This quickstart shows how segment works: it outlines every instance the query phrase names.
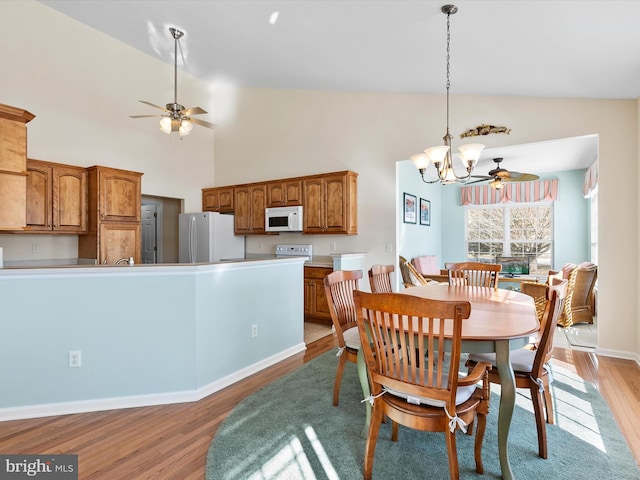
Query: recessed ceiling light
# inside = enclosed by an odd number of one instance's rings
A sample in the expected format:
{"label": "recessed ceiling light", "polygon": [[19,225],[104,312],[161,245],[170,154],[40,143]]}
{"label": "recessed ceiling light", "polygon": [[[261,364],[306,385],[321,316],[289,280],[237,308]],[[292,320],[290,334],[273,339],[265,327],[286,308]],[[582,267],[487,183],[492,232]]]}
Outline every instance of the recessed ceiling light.
{"label": "recessed ceiling light", "polygon": [[269,22],[272,26],[273,25],[277,22],[279,15],[279,11],[275,11],[270,15]]}

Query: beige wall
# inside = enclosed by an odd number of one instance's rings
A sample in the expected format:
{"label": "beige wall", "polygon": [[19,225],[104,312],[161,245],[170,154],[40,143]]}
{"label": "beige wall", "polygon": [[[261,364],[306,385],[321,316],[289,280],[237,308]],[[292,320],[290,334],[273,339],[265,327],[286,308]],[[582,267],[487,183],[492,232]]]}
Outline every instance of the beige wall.
{"label": "beige wall", "polygon": [[[271,250],[274,243],[313,242],[315,254],[328,255],[334,241],[338,251],[367,252],[366,265],[395,262],[396,252],[385,253],[384,244],[396,238],[395,163],[430,145],[439,143],[443,134],[444,108],[442,95],[432,95],[294,91],[267,89],[247,89],[226,92],[221,89],[216,92],[216,102],[224,103],[231,113],[216,132],[215,171],[217,185],[349,169],[359,173],[359,235],[352,237],[307,237],[295,234],[248,238],[248,250],[256,252]],[[603,352],[638,358],[637,273],[627,267],[638,263],[637,247],[638,229],[635,221],[638,217],[637,179],[638,175],[638,102],[634,100],[603,100],[466,96],[452,98],[452,132],[459,132],[482,122],[512,127],[512,134],[483,137],[482,141],[490,147],[519,144],[592,134],[599,134],[600,194],[599,344]],[[620,271],[625,271],[625,282],[620,281]]]}
{"label": "beige wall", "polygon": [[[396,240],[395,163],[428,146],[439,143],[444,132],[444,95],[288,91],[284,90],[213,88],[185,74],[179,74],[179,99],[188,106],[199,105],[213,113],[205,118],[220,124],[215,133],[215,171],[214,166],[214,132],[197,127],[185,140],[159,133],[155,119],[129,119],[127,115],[150,113],[150,108],[137,102],[141,99],[162,105],[172,99],[173,71],[170,63],[162,63],[33,1],[6,2],[0,2],[3,28],[0,32],[0,51],[5,67],[0,78],[0,102],[25,108],[37,116],[29,125],[28,152],[33,158],[85,166],[100,164],[143,172],[143,194],[185,199],[185,211],[199,211],[201,187],[349,169],[359,173],[359,236],[307,237],[297,234],[249,238],[249,252],[272,252],[274,243],[313,242],[316,254],[329,255],[333,242],[339,252],[367,252],[366,264],[395,262],[395,251],[386,253],[385,244]],[[639,101],[452,96],[452,130],[454,134],[483,122],[512,127],[511,135],[483,137],[488,147],[525,143],[598,133],[600,141],[600,293],[599,340],[603,352],[640,358],[640,330],[638,326],[638,290],[637,263],[638,215]],[[2,236],[0,242],[7,260],[20,248],[28,252],[32,236]],[[74,251],[74,240],[37,236],[49,252]]]}

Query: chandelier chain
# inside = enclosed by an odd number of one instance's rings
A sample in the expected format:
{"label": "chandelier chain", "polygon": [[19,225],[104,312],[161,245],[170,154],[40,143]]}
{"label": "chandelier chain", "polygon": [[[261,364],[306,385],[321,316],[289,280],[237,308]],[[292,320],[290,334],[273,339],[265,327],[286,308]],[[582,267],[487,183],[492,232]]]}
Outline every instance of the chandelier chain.
{"label": "chandelier chain", "polygon": [[449,101],[450,79],[450,19],[451,13],[447,13],[447,36],[446,43],[447,41],[446,56],[446,78],[447,76],[446,85],[446,121],[447,135],[449,132]]}

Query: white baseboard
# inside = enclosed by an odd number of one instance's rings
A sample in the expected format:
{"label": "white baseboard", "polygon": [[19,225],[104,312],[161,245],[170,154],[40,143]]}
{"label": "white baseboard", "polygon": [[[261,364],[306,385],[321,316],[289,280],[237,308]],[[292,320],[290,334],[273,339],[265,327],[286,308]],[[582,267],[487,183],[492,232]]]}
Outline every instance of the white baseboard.
{"label": "white baseboard", "polygon": [[305,343],[303,342],[292,347],[200,388],[194,390],[122,397],[65,402],[15,407],[0,408],[0,421],[6,421],[53,416],[131,408],[192,402],[200,400],[249,376],[254,374],[306,349]]}
{"label": "white baseboard", "polygon": [[623,351],[604,349],[596,348],[595,353],[599,355],[616,358],[634,360],[640,367],[640,355],[636,353]]}

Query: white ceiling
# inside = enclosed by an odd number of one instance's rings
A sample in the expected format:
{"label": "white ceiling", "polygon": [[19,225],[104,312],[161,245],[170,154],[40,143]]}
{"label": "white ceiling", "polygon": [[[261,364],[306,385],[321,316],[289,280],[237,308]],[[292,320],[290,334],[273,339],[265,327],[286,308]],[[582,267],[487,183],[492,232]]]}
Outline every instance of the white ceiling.
{"label": "white ceiling", "polygon": [[[325,90],[445,93],[446,16],[439,10],[445,1],[422,0],[99,0],[40,0],[45,4],[173,66],[173,40],[167,27],[174,26],[186,33],[181,42],[186,65],[179,67],[208,82],[223,82],[241,86]],[[516,0],[461,0],[455,2],[460,11],[451,17],[451,94],[635,99],[640,97],[640,1]],[[597,143],[593,136],[574,139],[566,147],[555,142],[555,148],[575,147],[582,150]],[[512,147],[513,164],[505,151],[484,153],[483,157],[504,156],[506,168],[516,170],[517,147]],[[585,168],[586,160],[580,159],[562,169]],[[269,20],[274,12],[279,12],[277,21],[272,25]],[[548,171],[539,159],[539,172]],[[558,162],[547,167],[558,171]]]}

